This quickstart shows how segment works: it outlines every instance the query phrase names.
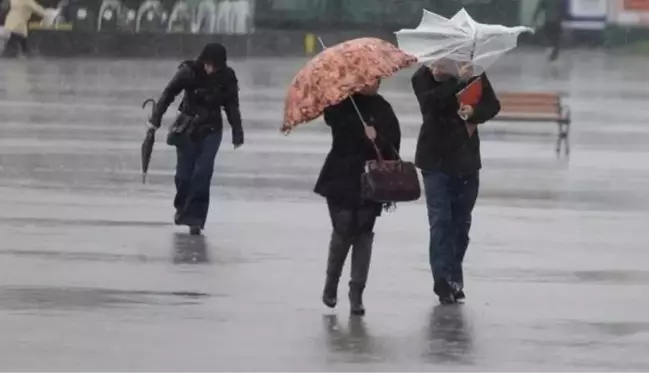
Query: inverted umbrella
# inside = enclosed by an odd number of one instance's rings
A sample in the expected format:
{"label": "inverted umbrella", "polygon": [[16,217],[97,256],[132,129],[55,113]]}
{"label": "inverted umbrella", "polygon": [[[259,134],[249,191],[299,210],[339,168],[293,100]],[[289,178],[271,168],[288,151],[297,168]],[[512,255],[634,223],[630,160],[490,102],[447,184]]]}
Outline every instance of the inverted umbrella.
{"label": "inverted umbrella", "polygon": [[396,72],[417,62],[416,58],[403,52],[392,44],[383,40],[374,38],[359,38],[342,43],[326,49],[317,55],[304,66],[293,79],[286,96],[282,132],[287,133],[299,124],[310,121],[320,116],[325,108],[339,103],[361,90],[366,86],[375,84],[378,80],[392,76]]}
{"label": "inverted umbrella", "polygon": [[474,75],[479,75],[492,65],[497,59],[510,50],[516,47],[518,36],[525,32],[534,32],[534,30],[525,26],[509,27],[492,24],[485,24],[477,22],[463,9],[449,19],[424,9],[421,23],[414,29],[403,29],[396,32],[399,48],[408,53],[416,56],[420,63],[429,64],[444,60],[459,62],[471,63]]}
{"label": "inverted umbrella", "polygon": [[[142,176],[142,181],[144,185],[146,182],[146,178],[148,170],[155,141],[155,129],[148,129],[145,136],[141,146],[141,154]],[[144,109],[148,103],[152,103],[152,115],[155,108],[155,100],[151,99],[146,99],[142,104],[142,108]]]}

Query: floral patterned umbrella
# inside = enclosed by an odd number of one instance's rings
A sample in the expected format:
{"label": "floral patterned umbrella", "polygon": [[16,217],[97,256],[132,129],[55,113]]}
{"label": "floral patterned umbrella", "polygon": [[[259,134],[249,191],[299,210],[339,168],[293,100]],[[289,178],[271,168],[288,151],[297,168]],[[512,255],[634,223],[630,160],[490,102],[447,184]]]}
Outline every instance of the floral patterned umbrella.
{"label": "floral patterned umbrella", "polygon": [[383,40],[374,38],[359,38],[342,43],[326,49],[309,61],[298,73],[294,78],[288,90],[285,103],[282,132],[287,133],[299,124],[310,121],[320,116],[325,108],[339,103],[368,85],[374,84],[377,80],[389,77],[401,69],[406,68],[417,62],[416,58],[403,52],[392,44]]}

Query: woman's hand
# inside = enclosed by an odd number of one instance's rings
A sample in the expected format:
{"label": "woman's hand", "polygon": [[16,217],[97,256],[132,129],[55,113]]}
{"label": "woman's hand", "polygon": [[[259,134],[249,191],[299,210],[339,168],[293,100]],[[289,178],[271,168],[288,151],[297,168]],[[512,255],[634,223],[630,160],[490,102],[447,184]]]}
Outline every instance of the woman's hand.
{"label": "woman's hand", "polygon": [[470,105],[462,105],[458,111],[458,115],[465,121],[472,117],[472,116],[474,112],[474,108]]}
{"label": "woman's hand", "polygon": [[146,125],[146,130],[147,132],[152,131],[156,131],[159,129],[160,125],[156,125],[151,121],[147,121],[145,127]]}
{"label": "woman's hand", "polygon": [[367,126],[366,124],[365,129],[365,133],[368,138],[373,141],[375,141],[377,135],[376,130],[371,126]]}

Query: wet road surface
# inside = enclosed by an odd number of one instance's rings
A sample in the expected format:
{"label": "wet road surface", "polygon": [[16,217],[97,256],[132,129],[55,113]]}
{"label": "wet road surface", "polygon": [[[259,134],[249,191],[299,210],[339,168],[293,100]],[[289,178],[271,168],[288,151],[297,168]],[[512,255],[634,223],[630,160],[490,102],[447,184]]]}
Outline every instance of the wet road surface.
{"label": "wet road surface", "polygon": [[[227,134],[217,160],[211,210],[205,237],[195,238],[171,225],[174,151],[163,143],[163,130],[156,145],[149,184],[140,185],[139,150],[146,113],[139,106],[142,100],[159,92],[176,67],[177,61],[36,60],[24,62],[0,61],[0,344],[0,370],[363,370],[649,370],[649,278],[646,230],[649,220],[648,120],[649,70],[646,59],[581,52],[568,53],[557,67],[546,66],[538,52],[513,53],[491,71],[496,90],[552,90],[568,94],[573,117],[571,158],[558,160],[554,153],[555,125],[491,122],[481,129],[484,168],[467,264],[467,305],[440,307],[433,296],[427,257],[427,224],[424,203],[401,204],[396,212],[380,218],[367,297],[368,317],[350,320],[345,299],[333,313],[319,303],[330,223],[323,202],[310,192],[331,140],[320,121],[305,125],[286,137],[279,134],[283,90],[302,61],[278,59],[233,61],[240,80],[247,145],[234,152]],[[405,158],[412,158],[420,119],[406,72],[384,83],[383,90],[402,120]]]}

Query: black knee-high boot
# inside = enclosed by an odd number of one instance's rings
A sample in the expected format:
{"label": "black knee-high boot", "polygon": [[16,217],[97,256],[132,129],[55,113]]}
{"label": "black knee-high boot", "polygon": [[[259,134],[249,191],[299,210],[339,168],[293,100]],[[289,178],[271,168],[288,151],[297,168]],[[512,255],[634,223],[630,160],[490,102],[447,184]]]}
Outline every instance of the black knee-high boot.
{"label": "black knee-high boot", "polygon": [[337,303],[337,293],[339,281],[344,265],[347,256],[351,245],[351,239],[341,235],[334,231],[330,240],[325,284],[322,297],[322,301],[327,307],[334,308]]}
{"label": "black knee-high boot", "polygon": [[369,272],[374,234],[370,232],[357,235],[353,244],[351,268],[351,278],[349,284],[350,313],[354,315],[364,315],[365,313],[362,296],[367,282]]}

